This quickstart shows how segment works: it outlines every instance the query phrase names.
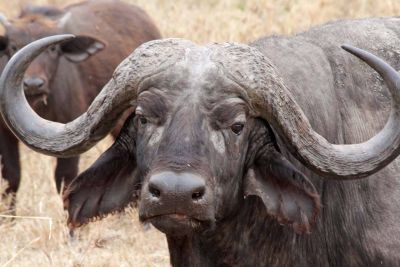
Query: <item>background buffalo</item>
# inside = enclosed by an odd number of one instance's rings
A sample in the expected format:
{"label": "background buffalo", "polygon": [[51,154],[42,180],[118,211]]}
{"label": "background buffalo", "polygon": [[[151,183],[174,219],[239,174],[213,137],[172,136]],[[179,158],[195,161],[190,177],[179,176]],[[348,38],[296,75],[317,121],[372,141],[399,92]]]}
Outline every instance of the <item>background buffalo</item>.
{"label": "background buffalo", "polygon": [[[74,264],[88,266],[110,265],[115,266],[130,263],[135,266],[169,266],[169,261],[166,243],[162,235],[154,231],[143,232],[139,223],[132,225],[132,221],[137,222],[137,212],[129,209],[127,215],[112,216],[98,223],[92,224],[82,229],[79,236],[80,242],[76,242],[73,246],[68,243],[67,229],[61,203],[52,183],[54,163],[52,159],[27,150],[23,147],[22,177],[24,181],[20,189],[17,213],[22,216],[45,216],[53,219],[51,240],[48,239],[50,231],[48,220],[17,219],[13,222],[7,221],[1,225],[0,232],[3,242],[0,243],[0,263],[5,263],[11,259],[12,265],[25,266],[35,261],[45,266]],[[312,1],[243,1],[191,1],[181,0],[165,2],[158,1],[138,0],[129,2],[137,3],[149,12],[165,36],[183,37],[201,43],[207,43],[213,41],[229,41],[250,42],[268,33],[291,33],[306,29],[310,26],[334,19],[352,17],[379,16],[400,14],[400,4],[396,1],[387,1],[383,2],[355,0],[350,2],[343,0]],[[107,140],[84,155],[81,162],[81,169],[86,169],[111,142]],[[8,1],[0,3],[9,14],[18,12],[18,1]],[[38,0],[30,2],[42,5],[45,1]],[[52,0],[51,3],[66,3],[60,0]],[[14,257],[23,246],[27,248]]]}
{"label": "background buffalo", "polygon": [[[145,42],[160,38],[160,33],[145,11],[136,6],[117,1],[91,1],[74,4],[61,9],[50,6],[29,6],[23,9],[20,16],[15,19],[2,18],[1,23],[5,29],[4,34],[0,38],[0,52],[4,57],[9,58],[25,45],[34,40],[59,33],[71,33],[77,35],[74,39],[51,48],[40,56],[30,67],[25,75],[23,84],[27,98],[32,107],[43,117],[60,122],[67,122],[73,120],[87,108],[99,91],[109,78],[117,65],[138,46]],[[15,193],[18,189],[20,178],[20,171],[17,139],[11,135],[0,121],[0,153],[3,159],[2,175],[8,182],[9,186],[5,193]],[[79,157],[58,158],[55,173],[56,187],[60,193],[62,183],[68,184],[77,174]],[[115,133],[119,131],[120,125],[116,126]]]}

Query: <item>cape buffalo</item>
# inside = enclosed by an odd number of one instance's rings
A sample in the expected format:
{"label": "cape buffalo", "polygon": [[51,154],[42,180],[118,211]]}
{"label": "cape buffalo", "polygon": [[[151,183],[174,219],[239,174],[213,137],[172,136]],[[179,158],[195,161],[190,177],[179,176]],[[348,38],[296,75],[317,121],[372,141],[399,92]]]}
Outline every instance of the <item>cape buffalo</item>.
{"label": "cape buffalo", "polygon": [[[351,56],[339,47],[343,42],[360,47],[380,56],[396,68],[400,68],[400,18],[371,19],[329,23],[292,37],[267,37],[250,44],[224,43],[201,46],[184,39],[168,39],[152,41],[142,45],[118,66],[112,77],[85,113],[70,123],[60,124],[40,118],[27,106],[22,89],[22,75],[33,58],[52,45],[70,40],[71,36],[56,36],[35,42],[13,57],[6,67],[0,80],[0,107],[6,122],[23,142],[38,152],[56,156],[75,156],[89,149],[112,129],[119,115],[127,108],[134,107],[136,112],[126,121],[117,140],[91,167],[76,178],[66,192],[65,200],[71,227],[78,226],[124,208],[128,203],[137,202],[141,221],[149,222],[166,234],[173,266],[400,266],[399,184],[400,161],[395,159],[400,152],[400,75],[387,63],[366,51],[348,45],[342,47],[359,58]],[[375,72],[357,58],[366,62]]]}
{"label": "cape buffalo", "polygon": [[[12,20],[1,19],[6,31],[5,35],[0,38],[0,53],[9,57],[25,45],[34,40],[59,33],[69,33],[76,34],[76,38],[60,45],[52,46],[33,62],[25,74],[23,83],[26,95],[30,104],[42,117],[59,122],[69,122],[85,111],[94,98],[109,79],[116,66],[138,46],[142,43],[160,38],[160,33],[144,10],[132,5],[117,1],[87,1],[60,9],[49,6],[31,6],[23,9],[19,18]],[[20,170],[17,139],[0,123],[0,152],[2,156],[4,165],[1,175],[10,182],[7,192],[13,193],[17,191],[20,179]],[[58,158],[55,173],[57,190],[60,191],[62,180],[66,184],[77,175],[79,156],[70,158]]]}

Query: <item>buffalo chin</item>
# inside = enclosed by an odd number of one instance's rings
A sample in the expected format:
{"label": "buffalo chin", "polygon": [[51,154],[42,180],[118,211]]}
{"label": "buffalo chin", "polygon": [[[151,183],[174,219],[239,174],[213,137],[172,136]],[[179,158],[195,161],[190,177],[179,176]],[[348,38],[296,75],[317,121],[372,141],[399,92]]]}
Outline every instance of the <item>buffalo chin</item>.
{"label": "buffalo chin", "polygon": [[28,102],[33,108],[38,108],[40,104],[41,107],[42,105],[45,106],[47,105],[48,94],[46,93],[37,93],[39,94],[34,94],[26,95]]}
{"label": "buffalo chin", "polygon": [[152,223],[155,228],[164,233],[168,235],[175,236],[189,235],[195,233],[201,232],[210,228],[211,227],[211,223],[207,221],[203,221],[181,214],[169,214],[165,215],[161,215],[150,218],[145,221]]}

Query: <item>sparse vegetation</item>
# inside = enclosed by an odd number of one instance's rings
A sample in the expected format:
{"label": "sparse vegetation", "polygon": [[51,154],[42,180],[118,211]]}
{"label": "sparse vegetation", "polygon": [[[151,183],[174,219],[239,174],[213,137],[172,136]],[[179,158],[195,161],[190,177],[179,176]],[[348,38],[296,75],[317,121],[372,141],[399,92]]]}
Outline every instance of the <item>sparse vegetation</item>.
{"label": "sparse vegetation", "polygon": [[[90,224],[76,231],[74,239],[70,239],[60,196],[56,193],[53,177],[55,160],[31,151],[21,145],[22,180],[14,219],[9,218],[11,214],[6,210],[8,199],[0,201],[0,266],[88,266],[169,266],[169,260],[166,241],[162,234],[148,226],[144,226],[139,223],[135,209],[130,209],[124,214],[110,216],[104,220]],[[154,18],[164,37],[182,37],[201,43],[216,42],[248,42],[267,34],[290,34],[330,20],[346,18],[378,16],[400,15],[400,2],[396,0],[356,0],[352,1],[342,0],[231,0],[177,0],[173,1],[161,0],[126,0],[141,6]],[[18,14],[20,6],[27,4],[62,4],[79,2],[79,0],[19,0],[12,1],[0,0],[0,11],[11,17]],[[109,137],[83,156],[81,160],[80,169],[84,170],[113,142]],[[4,180],[0,185],[0,193],[5,189]]]}

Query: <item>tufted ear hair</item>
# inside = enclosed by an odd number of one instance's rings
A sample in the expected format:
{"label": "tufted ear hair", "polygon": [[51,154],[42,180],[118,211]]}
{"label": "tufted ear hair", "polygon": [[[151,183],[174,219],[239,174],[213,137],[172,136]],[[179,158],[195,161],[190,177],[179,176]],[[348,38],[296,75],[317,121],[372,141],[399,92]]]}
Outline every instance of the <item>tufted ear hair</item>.
{"label": "tufted ear hair", "polygon": [[78,227],[86,223],[99,217],[103,217],[110,213],[123,210],[128,204],[134,202],[137,198],[137,191],[139,184],[138,177],[135,172],[136,167],[135,148],[135,136],[136,134],[132,115],[126,121],[119,136],[113,145],[97,159],[93,165],[74,179],[64,193],[64,206],[68,211],[69,216],[68,223],[71,227]]}
{"label": "tufted ear hair", "polygon": [[268,214],[276,219],[282,224],[291,225],[296,233],[310,233],[311,225],[315,223],[318,214],[320,210],[320,199],[318,194],[312,183],[285,158],[278,152],[274,149],[263,152],[265,154],[256,159],[253,165],[248,171],[244,180],[244,192],[245,196],[255,196],[261,198]]}

